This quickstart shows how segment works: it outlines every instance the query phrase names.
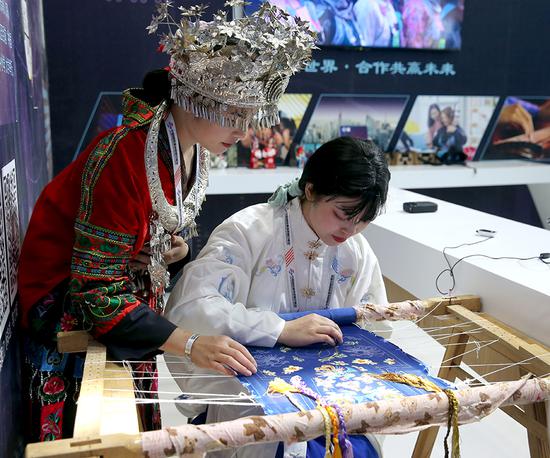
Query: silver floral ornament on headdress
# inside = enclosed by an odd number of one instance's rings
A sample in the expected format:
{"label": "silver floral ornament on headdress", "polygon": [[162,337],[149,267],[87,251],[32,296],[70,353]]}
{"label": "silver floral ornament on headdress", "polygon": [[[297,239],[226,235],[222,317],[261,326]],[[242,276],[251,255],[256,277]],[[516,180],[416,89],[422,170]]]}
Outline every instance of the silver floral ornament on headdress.
{"label": "silver floral ornament on headdress", "polygon": [[[178,105],[194,114],[223,126],[237,127],[245,131],[251,123],[253,126],[268,127],[279,123],[277,103],[287,87],[290,76],[304,68],[310,60],[315,40],[315,34],[304,20],[295,18],[276,6],[265,3],[252,15],[228,21],[224,11],[218,11],[209,22],[201,20],[205,7],[201,6],[179,7],[180,19],[176,20],[171,14],[172,2],[164,1],[158,4],[157,12],[148,28],[150,33],[156,32],[161,25],[169,30],[160,39],[163,51],[170,55],[170,72],[173,78],[171,96]],[[245,4],[240,0],[232,0],[225,3],[227,7]]]}

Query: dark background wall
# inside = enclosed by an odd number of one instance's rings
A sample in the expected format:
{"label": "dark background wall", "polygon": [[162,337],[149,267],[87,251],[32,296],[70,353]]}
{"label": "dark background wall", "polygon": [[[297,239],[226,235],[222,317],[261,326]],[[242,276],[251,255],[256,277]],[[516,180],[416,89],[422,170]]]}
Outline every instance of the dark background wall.
{"label": "dark background wall", "polygon": [[[319,50],[314,53],[314,60],[334,59],[339,68],[337,73],[301,73],[292,79],[288,92],[329,93],[491,95],[550,95],[550,43],[546,32],[550,19],[550,3],[546,0],[466,0],[463,30],[463,45],[461,51],[441,51],[378,49],[365,50],[331,49]],[[52,134],[55,172],[64,167],[72,158],[98,94],[102,91],[118,91],[140,84],[142,77],[148,70],[167,65],[166,55],[155,52],[158,40],[144,32],[154,8],[154,0],[48,0],[44,5],[47,50],[50,79],[50,97],[52,108]],[[359,74],[355,65],[363,60],[392,62],[451,63],[457,73],[453,76]],[[209,12],[222,7],[222,0],[210,1]],[[191,5],[195,2],[177,0],[175,4]]]}

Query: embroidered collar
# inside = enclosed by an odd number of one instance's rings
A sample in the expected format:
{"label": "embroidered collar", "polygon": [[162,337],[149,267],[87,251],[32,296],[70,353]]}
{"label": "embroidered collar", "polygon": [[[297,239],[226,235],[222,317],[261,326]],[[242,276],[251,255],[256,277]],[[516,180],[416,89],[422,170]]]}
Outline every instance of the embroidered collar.
{"label": "embroidered collar", "polygon": [[[309,226],[304,217],[299,199],[294,199],[284,208],[285,214],[285,237],[286,243],[285,260],[287,275],[288,289],[293,309],[297,310],[301,308],[298,299],[298,291],[305,300],[302,306],[308,307],[309,302],[317,293],[311,284],[311,264],[319,257],[337,259],[338,247],[334,246],[330,247],[323,243]],[[326,298],[324,302],[324,308],[329,308],[334,290],[335,275],[331,273]],[[296,269],[296,259],[301,259],[303,255],[310,265],[304,278],[302,272]],[[305,288],[298,289],[298,284],[306,284]],[[324,269],[331,269],[327,262]],[[317,300],[317,307],[321,306]]]}
{"label": "embroidered collar", "polygon": [[150,106],[142,97],[144,97],[144,90],[140,88],[133,88],[127,89],[123,92],[122,106],[123,110],[123,120],[122,124],[131,128],[135,128],[147,125],[152,121],[155,111],[155,107]]}
{"label": "embroidered collar", "polygon": [[[293,244],[295,249],[305,253],[314,250],[318,255],[322,255],[327,250],[328,246],[320,240],[315,232],[311,228],[305,219],[303,215],[299,198],[295,198],[290,201],[289,206],[289,216],[292,229]],[[317,246],[312,246],[314,244]]]}

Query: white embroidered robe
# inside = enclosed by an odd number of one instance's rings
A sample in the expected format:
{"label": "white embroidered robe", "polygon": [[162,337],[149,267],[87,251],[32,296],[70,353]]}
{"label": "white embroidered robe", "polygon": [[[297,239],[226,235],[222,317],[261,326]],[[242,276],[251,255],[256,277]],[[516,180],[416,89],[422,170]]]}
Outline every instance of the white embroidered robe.
{"label": "white embroidered robe", "polygon": [[[293,303],[290,284],[285,258],[288,248],[285,232],[285,208],[275,209],[267,204],[259,204],[243,209],[226,220],[213,231],[206,245],[195,260],[185,267],[182,277],[170,294],[165,313],[166,317],[181,327],[203,335],[228,335],[243,344],[270,347],[275,345],[285,323],[277,314],[286,312],[355,306],[363,302],[387,304],[386,293],[378,261],[364,236],[357,234],[336,247],[330,247],[321,242],[316,249],[311,246],[318,238],[303,217],[299,200],[294,198],[287,206],[294,257],[297,309]],[[183,392],[224,393],[244,391],[239,382],[228,379],[185,378],[176,380]],[[258,409],[226,406],[209,406],[207,422],[226,420],[245,415],[261,414]],[[168,366],[174,374],[191,371],[205,373],[183,359],[165,354]],[[182,405],[179,409],[189,417],[203,410],[204,406]],[[386,337],[391,326],[383,322],[372,323],[372,329],[382,331]],[[314,292],[314,296],[307,296],[302,293],[307,288]],[[312,251],[316,254],[311,260],[305,254]],[[248,456],[244,453],[237,456]]]}

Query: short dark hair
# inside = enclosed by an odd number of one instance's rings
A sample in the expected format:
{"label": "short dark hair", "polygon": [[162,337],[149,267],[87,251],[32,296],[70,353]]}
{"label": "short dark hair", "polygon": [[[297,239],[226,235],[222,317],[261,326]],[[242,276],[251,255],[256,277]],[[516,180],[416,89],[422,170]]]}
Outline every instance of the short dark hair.
{"label": "short dark hair", "polygon": [[335,198],[340,196],[360,199],[357,205],[344,211],[350,219],[360,215],[362,221],[372,221],[381,211],[386,201],[390,174],[383,151],[371,140],[361,140],[350,137],[340,137],[323,144],[318,148],[306,162],[299,184],[300,189],[305,192],[306,183],[312,183],[314,194]]}

